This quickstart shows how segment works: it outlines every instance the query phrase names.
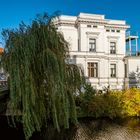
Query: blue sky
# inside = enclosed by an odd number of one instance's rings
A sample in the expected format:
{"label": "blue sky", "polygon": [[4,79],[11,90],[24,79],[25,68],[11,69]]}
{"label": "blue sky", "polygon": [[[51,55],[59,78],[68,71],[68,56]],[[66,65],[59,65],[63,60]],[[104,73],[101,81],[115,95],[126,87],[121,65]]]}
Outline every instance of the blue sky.
{"label": "blue sky", "polygon": [[[0,0],[0,33],[2,30],[2,28],[13,28],[18,27],[18,24],[22,21],[23,21],[27,24],[31,23],[31,21],[35,16],[36,14],[40,13],[47,12],[50,14],[54,12],[59,10],[62,14],[77,15],[81,12],[93,13],[98,14],[105,14],[107,18],[111,19],[115,19],[126,20],[127,24],[131,25],[131,30],[140,32],[140,1],[138,0]],[[0,41],[2,40],[2,36],[0,34]]]}

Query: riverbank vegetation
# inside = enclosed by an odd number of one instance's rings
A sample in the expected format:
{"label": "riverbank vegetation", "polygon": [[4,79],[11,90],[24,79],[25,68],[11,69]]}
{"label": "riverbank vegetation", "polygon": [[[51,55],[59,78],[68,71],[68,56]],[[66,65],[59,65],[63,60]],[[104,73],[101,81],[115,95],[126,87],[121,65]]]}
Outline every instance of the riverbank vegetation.
{"label": "riverbank vegetation", "polygon": [[97,118],[104,117],[108,117],[112,119],[118,117],[124,118],[125,117],[132,117],[137,116],[135,117],[140,117],[140,89],[134,88],[127,89],[120,91],[115,91],[107,89],[104,93],[98,92],[92,88],[90,84],[86,84],[83,93],[82,91],[79,95],[75,96],[75,99],[77,108],[77,112],[79,117],[93,117]]}

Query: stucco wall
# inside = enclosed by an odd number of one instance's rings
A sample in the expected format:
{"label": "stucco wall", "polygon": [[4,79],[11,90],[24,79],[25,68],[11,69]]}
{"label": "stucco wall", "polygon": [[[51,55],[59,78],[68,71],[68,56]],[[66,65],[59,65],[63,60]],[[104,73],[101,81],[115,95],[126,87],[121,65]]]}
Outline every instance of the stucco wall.
{"label": "stucco wall", "polygon": [[[125,22],[126,21],[115,20],[111,20],[105,19],[105,16],[103,15],[85,14],[83,13],[76,17],[72,16],[61,16],[61,20],[58,21],[59,26],[57,31],[62,32],[62,33],[69,44],[70,53],[71,57],[74,61],[73,62],[78,65],[80,65],[83,69],[85,76],[88,77],[87,64],[89,62],[97,62],[98,64],[98,77],[96,78],[87,78],[91,83],[94,86],[98,89],[102,89],[105,86],[109,86],[114,89],[119,89],[123,88],[124,84],[124,59],[123,61],[125,54],[125,34],[126,30],[128,27]],[[89,38],[95,38],[96,40],[96,52],[90,52],[89,49]],[[116,64],[116,77],[111,79],[110,74],[110,64],[113,64],[111,63]],[[110,42],[116,42],[116,54],[110,54]],[[88,27],[89,24],[92,27]],[[108,33],[107,29],[110,30]],[[115,32],[111,31],[114,30],[115,30]],[[119,30],[119,32],[116,31]]]}

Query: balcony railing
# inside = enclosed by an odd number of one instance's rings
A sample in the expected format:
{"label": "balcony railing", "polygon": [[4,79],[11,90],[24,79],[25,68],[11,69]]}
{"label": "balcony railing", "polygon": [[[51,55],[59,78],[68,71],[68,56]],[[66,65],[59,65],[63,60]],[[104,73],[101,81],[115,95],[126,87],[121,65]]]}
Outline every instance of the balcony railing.
{"label": "balcony railing", "polygon": [[126,51],[126,56],[140,56],[140,52],[138,51],[139,52],[133,51],[129,52],[131,51]]}
{"label": "balcony railing", "polygon": [[132,36],[138,36],[138,32],[134,31],[130,31],[132,32],[129,31],[127,32],[126,33],[126,38]]}

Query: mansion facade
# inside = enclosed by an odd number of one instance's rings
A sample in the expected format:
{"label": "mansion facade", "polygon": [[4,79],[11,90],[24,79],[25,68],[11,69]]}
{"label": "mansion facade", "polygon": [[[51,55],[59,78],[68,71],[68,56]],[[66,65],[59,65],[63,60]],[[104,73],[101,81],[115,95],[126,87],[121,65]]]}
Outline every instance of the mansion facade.
{"label": "mansion facade", "polygon": [[[77,16],[70,16],[64,15],[60,16],[53,21],[58,31],[62,33],[65,39],[69,44],[70,58],[68,63],[73,63],[79,65],[83,69],[85,77],[86,77],[87,81],[91,83],[94,88],[98,89],[102,89],[109,86],[112,89],[122,89],[126,87],[131,87],[136,82],[134,77],[130,78],[130,73],[137,71],[140,67],[140,56],[138,56],[138,45],[137,41],[138,35],[130,36],[126,36],[126,30],[131,27],[125,23],[127,22],[120,20],[115,20],[105,19],[105,15],[89,14],[85,13],[81,13]],[[131,44],[135,40],[135,51]],[[128,52],[126,46],[128,43]],[[134,51],[137,53],[130,53]],[[133,80],[133,83],[129,82]],[[126,37],[128,37],[127,39],[126,41]]]}

